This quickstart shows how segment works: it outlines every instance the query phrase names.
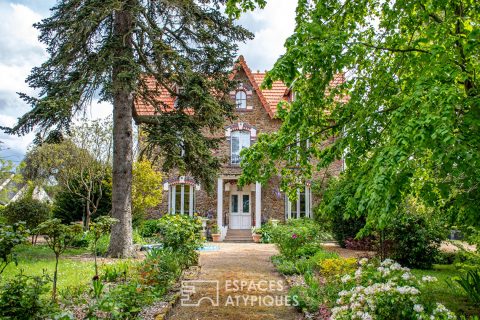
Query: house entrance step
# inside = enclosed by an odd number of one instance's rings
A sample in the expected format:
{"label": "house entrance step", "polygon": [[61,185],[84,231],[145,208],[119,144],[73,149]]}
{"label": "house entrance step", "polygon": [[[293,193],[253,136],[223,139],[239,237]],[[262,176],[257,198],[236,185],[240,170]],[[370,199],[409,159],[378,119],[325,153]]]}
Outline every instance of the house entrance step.
{"label": "house entrance step", "polygon": [[242,229],[229,229],[226,236],[224,240],[226,242],[253,242],[251,230],[249,229],[244,230]]}

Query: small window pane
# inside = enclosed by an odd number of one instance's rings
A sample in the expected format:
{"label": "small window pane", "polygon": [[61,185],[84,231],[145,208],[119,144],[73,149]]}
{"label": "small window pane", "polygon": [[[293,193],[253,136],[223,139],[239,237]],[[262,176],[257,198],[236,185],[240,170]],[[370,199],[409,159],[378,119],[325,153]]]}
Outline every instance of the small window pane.
{"label": "small window pane", "polygon": [[240,155],[240,153],[242,149],[250,147],[250,132],[248,131],[234,131],[231,136],[231,163],[234,164],[239,164],[241,160]]}
{"label": "small window pane", "polygon": [[245,213],[249,212],[249,203],[250,199],[249,195],[243,195],[243,212]]}
{"label": "small window pane", "polygon": [[236,107],[239,109],[246,109],[246,93],[243,91],[241,90],[237,92],[235,98],[236,96]]}
{"label": "small window pane", "polygon": [[291,213],[291,217],[293,218],[297,218],[297,201],[290,201]]}
{"label": "small window pane", "polygon": [[233,201],[231,202],[232,208],[232,212],[238,212],[238,195],[232,195],[231,200]]}
{"label": "small window pane", "polygon": [[[289,202],[287,194],[285,197],[286,205],[286,216],[288,216],[288,206],[290,206],[291,218],[299,218],[306,217],[306,199],[305,192],[300,192],[298,195],[297,199],[294,201],[290,201]],[[298,212],[298,206],[300,210]]]}
{"label": "small window pane", "polygon": [[300,192],[300,196],[298,200],[299,202],[300,200],[300,213],[299,217],[305,217],[306,209],[306,199],[305,194],[303,191],[301,194]]}
{"label": "small window pane", "polygon": [[[194,211],[195,209],[194,204],[195,196],[193,186],[189,184],[178,184],[171,187],[170,191],[171,195],[172,207],[171,212],[173,212],[173,202],[175,205],[174,213],[179,214],[189,214],[191,206]],[[183,211],[182,213],[182,185],[183,187],[183,198],[184,202]],[[194,194],[192,202],[190,200],[190,193]]]}
{"label": "small window pane", "polygon": [[175,188],[175,194],[176,192],[175,199],[175,213],[181,213],[181,185],[176,185]]}
{"label": "small window pane", "polygon": [[185,203],[184,208],[184,214],[189,214],[190,210],[190,198],[191,186],[186,184],[184,190],[184,199]]}

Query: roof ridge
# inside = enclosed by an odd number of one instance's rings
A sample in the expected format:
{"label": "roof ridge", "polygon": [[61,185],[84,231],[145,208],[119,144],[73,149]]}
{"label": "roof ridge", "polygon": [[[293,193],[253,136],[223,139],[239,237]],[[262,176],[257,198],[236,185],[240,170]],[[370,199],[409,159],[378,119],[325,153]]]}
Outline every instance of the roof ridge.
{"label": "roof ridge", "polygon": [[[274,118],[275,114],[272,110],[270,105],[263,94],[263,92],[260,88],[254,77],[243,56],[244,55],[240,55],[238,61],[240,65],[244,70],[247,76],[247,77],[252,84],[259,97],[260,101],[261,101],[263,106],[271,118]],[[233,78],[236,72],[236,70],[234,70],[232,78]]]}

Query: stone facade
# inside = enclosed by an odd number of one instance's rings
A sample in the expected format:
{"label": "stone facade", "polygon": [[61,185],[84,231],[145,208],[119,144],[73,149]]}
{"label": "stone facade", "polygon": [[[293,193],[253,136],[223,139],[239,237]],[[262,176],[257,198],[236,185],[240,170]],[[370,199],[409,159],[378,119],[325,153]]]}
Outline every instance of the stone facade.
{"label": "stone facade", "polygon": [[[267,184],[260,187],[261,195],[256,194],[259,186],[254,185],[244,186],[242,190],[238,190],[237,181],[242,171],[238,164],[232,164],[231,154],[232,138],[236,131],[246,132],[250,133],[250,145],[254,144],[258,135],[262,133],[276,132],[280,128],[281,122],[275,118],[276,106],[280,100],[290,98],[290,91],[281,83],[276,83],[274,88],[270,90],[259,89],[264,73],[252,73],[241,56],[233,76],[240,82],[238,91],[245,91],[246,101],[244,108],[236,108],[236,119],[225,124],[224,130],[218,131],[213,136],[223,138],[218,149],[213,151],[218,158],[224,159],[218,181],[222,184],[222,195],[218,195],[218,185],[216,185],[213,193],[209,195],[201,186],[197,185],[187,177],[179,177],[173,174],[167,177],[164,189],[165,193],[164,200],[160,206],[151,213],[155,216],[161,215],[172,210],[172,192],[176,185],[187,182],[191,184],[185,190],[194,190],[194,212],[204,216],[216,219],[218,223],[226,229],[233,227],[238,228],[249,228],[271,219],[285,220],[286,214],[286,201],[285,196],[280,190],[280,177],[273,177]],[[237,218],[232,216],[232,194],[239,193],[241,197],[249,194],[250,204],[249,208],[251,221],[248,225],[244,220],[242,225],[231,225],[238,223],[231,220]],[[328,170],[320,175],[331,176],[338,175],[344,164],[339,160],[331,166]],[[313,196],[309,198],[312,208],[319,200]],[[181,199],[185,201],[190,195],[185,192]],[[235,99],[237,91],[233,91],[230,96]],[[256,201],[260,199],[262,206],[258,207]],[[216,213],[220,208],[221,216]],[[178,187],[176,197],[180,195]],[[220,197],[221,205],[217,204]],[[259,215],[261,221],[257,221]]]}

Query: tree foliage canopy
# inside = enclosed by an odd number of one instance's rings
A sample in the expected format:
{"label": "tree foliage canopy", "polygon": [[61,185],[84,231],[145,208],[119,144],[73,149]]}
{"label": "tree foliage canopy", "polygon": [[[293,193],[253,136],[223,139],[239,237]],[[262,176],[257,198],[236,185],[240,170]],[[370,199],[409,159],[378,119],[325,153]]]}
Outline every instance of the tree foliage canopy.
{"label": "tree foliage canopy", "polygon": [[[335,185],[340,188],[325,206],[332,211],[339,204],[346,208],[345,215],[367,215],[369,221],[383,227],[407,194],[414,194],[431,204],[454,213],[454,217],[472,223],[480,221],[477,206],[480,201],[480,97],[478,76],[480,69],[480,3],[472,0],[450,0],[342,1],[332,0],[312,1],[300,0],[298,4],[295,33],[286,40],[287,51],[276,63],[272,71],[267,74],[264,84],[268,86],[276,79],[282,80],[295,91],[295,101],[284,104],[278,115],[284,122],[278,133],[260,136],[257,143],[244,153],[242,181],[265,181],[272,175],[280,172],[283,177],[283,188],[292,190],[319,170],[328,167],[333,161],[344,158],[347,168],[343,175],[344,183]],[[329,86],[335,75],[344,72],[346,77],[345,83],[333,88]],[[334,137],[330,144],[325,143],[329,137]],[[309,140],[308,149],[302,142]],[[281,159],[282,166],[275,165]]]}
{"label": "tree foliage canopy", "polygon": [[[58,192],[55,198],[55,204],[54,215],[67,222],[76,221],[79,211],[84,211],[79,216],[84,218],[84,223],[88,226],[91,215],[95,215],[100,208],[100,214],[106,214],[111,208],[111,178],[112,132],[111,120],[98,120],[90,122],[84,122],[73,127],[69,135],[62,135],[62,142],[52,143],[45,142],[32,148],[25,157],[24,176],[38,184],[53,184]],[[64,212],[70,210],[73,205],[75,208],[70,212]]]}
{"label": "tree foliage canopy", "polygon": [[147,210],[153,208],[162,202],[162,192],[163,188],[162,181],[162,174],[154,167],[150,161],[143,159],[134,163],[133,168],[132,199],[133,215],[134,215],[133,220],[137,219],[141,220],[144,216]]}
{"label": "tree foliage canopy", "polygon": [[[180,167],[211,183],[210,172],[218,166],[209,149],[216,143],[201,135],[204,128],[213,130],[222,126],[225,118],[232,115],[233,106],[228,100],[228,93],[235,83],[228,77],[237,47],[236,42],[250,39],[253,35],[222,13],[221,0],[195,1],[110,0],[106,1],[69,0],[60,2],[52,10],[52,16],[34,25],[40,32],[40,41],[46,45],[49,59],[40,66],[33,69],[27,80],[30,87],[38,89],[39,97],[20,95],[32,107],[13,128],[4,128],[8,133],[23,135],[37,128],[52,137],[65,130],[69,130],[73,117],[84,109],[95,98],[112,102],[114,93],[121,89],[137,99],[151,104],[158,112],[158,117],[139,120],[145,123],[146,145],[154,145],[147,151],[167,150],[161,154],[168,158],[164,168]],[[156,99],[157,90],[152,90],[151,80],[178,98],[177,109],[167,111],[166,106]],[[178,157],[171,151],[182,142],[186,147],[185,157]],[[119,36],[115,31],[118,23],[126,23],[127,34]],[[211,170],[206,175],[202,170]],[[188,108],[194,112],[184,112]]]}

